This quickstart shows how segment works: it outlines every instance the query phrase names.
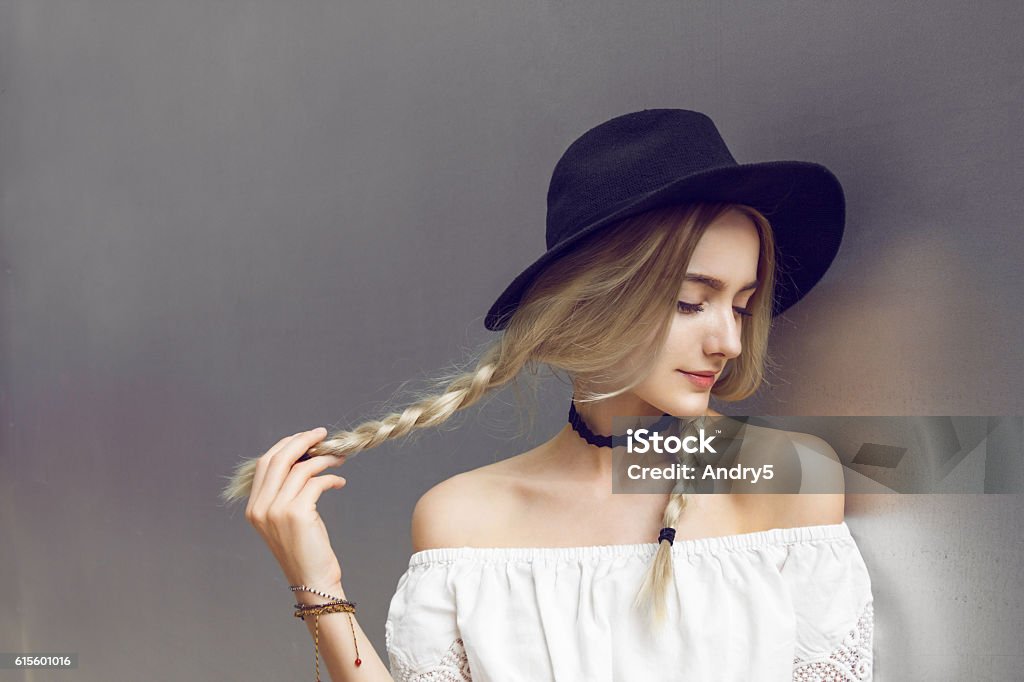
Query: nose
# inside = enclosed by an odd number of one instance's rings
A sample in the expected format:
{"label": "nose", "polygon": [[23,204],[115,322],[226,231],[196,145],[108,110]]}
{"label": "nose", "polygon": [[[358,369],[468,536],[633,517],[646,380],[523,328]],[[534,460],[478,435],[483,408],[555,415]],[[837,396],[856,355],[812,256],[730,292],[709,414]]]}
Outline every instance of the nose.
{"label": "nose", "polygon": [[741,317],[734,312],[730,306],[722,310],[717,311],[714,315],[708,316],[709,326],[705,335],[705,352],[710,355],[722,355],[726,359],[731,359],[740,355],[742,349],[741,330]]}

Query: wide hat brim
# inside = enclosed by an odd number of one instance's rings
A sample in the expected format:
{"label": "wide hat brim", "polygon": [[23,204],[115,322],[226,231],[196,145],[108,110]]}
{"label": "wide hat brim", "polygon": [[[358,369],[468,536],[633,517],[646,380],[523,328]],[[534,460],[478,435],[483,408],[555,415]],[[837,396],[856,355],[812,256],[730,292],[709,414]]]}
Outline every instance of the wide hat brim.
{"label": "wide hat brim", "polygon": [[485,318],[485,328],[494,331],[504,329],[530,285],[544,268],[579,245],[585,239],[618,221],[657,207],[689,202],[724,202],[748,205],[763,213],[771,224],[776,244],[776,277],[773,316],[778,316],[791,307],[819,282],[837,255],[843,236],[845,220],[845,197],[840,181],[825,167],[816,163],[801,161],[772,161],[723,166],[686,175],[637,198],[577,231],[551,248],[516,277],[506,288],[491,307]]}

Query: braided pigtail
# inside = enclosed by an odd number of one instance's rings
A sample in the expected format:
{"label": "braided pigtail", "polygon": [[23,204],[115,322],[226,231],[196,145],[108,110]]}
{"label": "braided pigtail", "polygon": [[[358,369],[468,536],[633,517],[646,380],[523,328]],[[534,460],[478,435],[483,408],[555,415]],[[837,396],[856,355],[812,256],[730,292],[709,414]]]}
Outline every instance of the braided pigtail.
{"label": "braided pigtail", "polygon": [[[504,354],[501,341],[489,345],[473,371],[460,374],[453,379],[441,379],[435,383],[447,383],[442,393],[426,396],[399,412],[394,412],[381,419],[367,421],[350,430],[335,432],[309,450],[309,456],[331,455],[351,457],[364,450],[375,447],[387,441],[409,435],[416,429],[437,427],[449,419],[457,412],[475,404],[488,392],[514,379],[523,365],[522,358]],[[221,493],[222,499],[227,503],[247,497],[251,491],[256,465],[258,458],[251,458],[237,465],[229,483]]]}
{"label": "braided pigtail", "polygon": [[[673,583],[674,573],[672,548],[675,536],[675,530],[692,493],[695,488],[693,481],[679,478],[672,490],[662,517],[662,531],[659,537],[659,545],[653,560],[638,591],[634,606],[646,612],[650,619],[651,624],[657,626],[664,622],[669,584]],[[699,463],[695,455],[682,449],[674,456],[679,464],[695,468]],[[684,432],[692,427],[697,430],[703,428],[705,421],[703,417],[688,422],[684,428]]]}

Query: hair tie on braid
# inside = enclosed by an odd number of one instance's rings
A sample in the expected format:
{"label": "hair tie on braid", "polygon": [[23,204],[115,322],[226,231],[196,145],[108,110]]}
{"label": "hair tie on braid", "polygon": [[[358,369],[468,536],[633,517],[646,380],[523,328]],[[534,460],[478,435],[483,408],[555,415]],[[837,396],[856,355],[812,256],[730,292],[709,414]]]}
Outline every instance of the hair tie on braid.
{"label": "hair tie on braid", "polygon": [[668,527],[661,529],[658,541],[659,545],[663,540],[668,540],[670,546],[673,545],[676,532],[674,528]]}

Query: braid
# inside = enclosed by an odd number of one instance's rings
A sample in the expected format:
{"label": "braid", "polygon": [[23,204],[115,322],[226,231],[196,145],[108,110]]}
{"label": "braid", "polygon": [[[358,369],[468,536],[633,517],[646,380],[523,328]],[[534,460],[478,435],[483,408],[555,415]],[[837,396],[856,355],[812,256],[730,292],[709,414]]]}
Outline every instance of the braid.
{"label": "braid", "polygon": [[[387,441],[409,435],[417,429],[439,426],[459,411],[475,404],[491,390],[508,382],[517,375],[522,365],[521,356],[510,361],[502,361],[502,346],[499,342],[491,345],[483,354],[475,370],[457,375],[448,383],[443,393],[422,398],[400,412],[394,412],[380,419],[365,421],[352,429],[332,434],[309,450],[309,456],[335,455],[349,458],[364,450],[373,448]],[[225,503],[248,497],[251,490],[258,458],[251,458],[237,465],[229,483],[220,494]]]}
{"label": "braid", "polygon": [[[669,584],[673,582],[674,572],[672,553],[672,543],[665,540],[661,540],[653,560],[634,601],[634,606],[648,612],[652,624],[659,625],[663,622],[666,614],[666,602]],[[689,501],[689,496],[695,488],[695,484],[689,480],[679,478],[673,488],[662,516],[662,527],[675,529]],[[698,463],[696,456],[681,449],[675,456],[680,464],[693,467]],[[703,419],[688,422],[684,428],[703,424]]]}

